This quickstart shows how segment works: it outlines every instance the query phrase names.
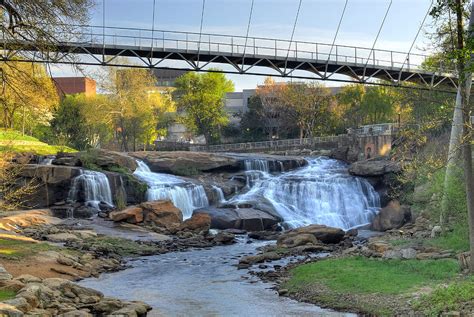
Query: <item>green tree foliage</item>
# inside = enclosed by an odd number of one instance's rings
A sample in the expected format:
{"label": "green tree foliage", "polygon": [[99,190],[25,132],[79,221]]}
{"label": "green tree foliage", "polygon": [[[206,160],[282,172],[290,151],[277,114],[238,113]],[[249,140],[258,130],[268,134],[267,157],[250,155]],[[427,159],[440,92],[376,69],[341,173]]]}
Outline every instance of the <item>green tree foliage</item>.
{"label": "green tree foliage", "polygon": [[174,92],[178,111],[182,113],[181,119],[188,129],[194,133],[200,135],[204,135],[207,143],[210,144],[214,143],[220,139],[221,128],[227,125],[229,120],[224,108],[225,94],[234,90],[233,82],[227,79],[224,74],[218,73],[205,73],[201,74],[193,72],[189,72],[176,80],[176,89]]}
{"label": "green tree foliage", "polygon": [[52,130],[56,136],[56,143],[62,144],[63,143],[71,147],[81,150],[93,147],[98,147],[102,144],[107,142],[111,137],[111,126],[110,103],[106,96],[87,96],[83,94],[69,95],[64,98],[57,110],[51,123]]}
{"label": "green tree foliage", "polygon": [[157,137],[157,119],[159,114],[164,112],[163,105],[167,107],[170,103],[163,103],[161,94],[155,88],[155,77],[147,70],[134,68],[118,69],[114,68],[109,71],[109,88],[112,107],[111,112],[113,120],[115,134],[122,150],[127,151],[131,150],[136,151],[138,145],[142,143],[145,147]]}
{"label": "green tree foliage", "polygon": [[30,130],[37,124],[47,124],[52,116],[52,111],[54,107],[58,102],[58,98],[55,87],[51,79],[47,74],[43,65],[15,62],[2,62],[0,65],[0,74],[4,83],[0,100],[0,106],[2,114],[2,127],[7,128],[20,130],[24,133],[26,130]]}

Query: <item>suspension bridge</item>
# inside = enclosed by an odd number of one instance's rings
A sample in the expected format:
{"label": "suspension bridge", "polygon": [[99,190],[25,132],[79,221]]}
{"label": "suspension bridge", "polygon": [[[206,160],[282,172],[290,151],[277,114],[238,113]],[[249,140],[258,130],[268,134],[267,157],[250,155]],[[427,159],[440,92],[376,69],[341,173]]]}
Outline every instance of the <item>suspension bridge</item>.
{"label": "suspension bridge", "polygon": [[[329,44],[294,40],[293,38],[302,1],[300,0],[290,40],[248,36],[252,12],[251,8],[246,36],[236,36],[221,34],[202,33],[203,16],[201,19],[200,32],[185,32],[137,28],[105,26],[105,17],[102,26],[76,25],[70,34],[62,34],[54,45],[46,47],[32,40],[20,39],[3,30],[3,34],[0,52],[3,61],[13,60],[31,62],[104,66],[138,67],[151,69],[158,68],[283,77],[298,79],[327,80],[333,81],[400,86],[414,86],[438,90],[451,90],[457,86],[456,71],[442,66],[428,69],[424,66],[429,56],[411,52],[423,24],[423,20],[410,50],[406,52],[376,49],[375,45],[386,17],[390,9],[391,1],[388,7],[373,46],[370,48],[335,44],[340,25],[346,9],[342,12],[333,42]],[[205,1],[203,0],[203,13]]]}

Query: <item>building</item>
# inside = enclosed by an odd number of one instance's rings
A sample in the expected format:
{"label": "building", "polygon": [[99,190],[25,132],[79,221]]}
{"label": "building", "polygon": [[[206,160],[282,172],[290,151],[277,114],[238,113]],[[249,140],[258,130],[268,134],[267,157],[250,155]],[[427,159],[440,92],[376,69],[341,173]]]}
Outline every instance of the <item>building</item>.
{"label": "building", "polygon": [[175,87],[175,82],[177,78],[187,73],[189,71],[184,70],[164,69],[154,69],[153,71],[153,75],[154,75],[157,81],[156,86],[159,87],[168,88]]}
{"label": "building", "polygon": [[55,84],[58,94],[61,98],[66,95],[83,93],[87,96],[94,96],[96,93],[96,83],[93,79],[86,77],[54,77],[53,80]]}
{"label": "building", "polygon": [[226,94],[225,103],[225,107],[224,105],[225,111],[229,114],[230,122],[233,124],[237,124],[240,122],[240,118],[236,115],[246,112],[248,109],[248,104],[250,97],[256,94],[256,89],[245,89],[241,92],[231,92]]}

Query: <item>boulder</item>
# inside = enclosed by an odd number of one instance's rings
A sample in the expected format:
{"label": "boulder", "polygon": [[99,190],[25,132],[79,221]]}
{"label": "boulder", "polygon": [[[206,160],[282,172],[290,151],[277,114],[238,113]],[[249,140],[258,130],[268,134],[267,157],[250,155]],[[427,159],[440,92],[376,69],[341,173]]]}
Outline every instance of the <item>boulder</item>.
{"label": "boulder", "polygon": [[128,153],[131,156],[137,158],[146,162],[147,164],[153,172],[163,172],[186,176],[206,171],[219,170],[235,171],[239,169],[239,160],[223,154],[214,153],[179,151],[170,152],[160,151],[144,151]]}
{"label": "boulder", "polygon": [[62,242],[75,241],[79,241],[80,239],[79,237],[71,233],[69,233],[63,232],[65,233],[61,233],[49,234],[45,236],[46,240],[53,242]]}
{"label": "boulder", "polygon": [[352,163],[349,169],[349,173],[356,176],[367,177],[381,176],[392,173],[397,173],[401,171],[401,166],[399,162],[392,161],[387,158],[381,157],[383,158],[376,158]]}
{"label": "boulder", "polygon": [[87,158],[92,163],[102,168],[102,169],[109,170],[110,168],[119,167],[124,168],[130,172],[134,172],[137,167],[136,159],[124,153],[106,150],[100,149],[95,149],[88,152],[83,152],[79,153],[79,157],[83,160]]}
{"label": "boulder", "polygon": [[124,221],[135,224],[143,222],[144,219],[143,210],[141,207],[134,206],[130,206],[123,210],[110,212],[109,214],[109,218],[116,222]]}
{"label": "boulder", "polygon": [[204,213],[209,215],[211,219],[211,228],[216,229],[238,229],[250,231],[259,231],[271,229],[282,220],[263,211],[252,208],[218,208],[208,207],[197,210],[193,213],[198,214]]}
{"label": "boulder", "polygon": [[291,248],[304,245],[315,245],[319,244],[319,242],[314,235],[310,234],[298,234],[296,235],[285,235],[280,239],[277,240],[278,247],[279,246],[285,247],[287,248]]}
{"label": "boulder", "polygon": [[17,317],[22,317],[24,316],[23,312],[11,305],[3,303],[0,303],[0,316]]}
{"label": "boulder", "polygon": [[344,239],[345,233],[342,229],[338,228],[330,227],[323,225],[311,225],[295,229],[282,233],[277,242],[277,244],[282,245],[286,243],[290,245],[296,246],[295,243],[308,243],[310,242],[314,244],[314,240],[308,236],[311,235],[318,241],[327,244],[335,244],[340,242]]}
{"label": "boulder", "polygon": [[347,163],[357,162],[359,155],[359,151],[356,147],[352,146],[342,146],[331,150],[328,156],[331,158],[343,161]]}
{"label": "boulder", "polygon": [[234,234],[229,232],[221,231],[215,236],[213,240],[217,243],[226,245],[229,244],[233,244],[235,241],[235,236]]}
{"label": "boulder", "polygon": [[211,223],[211,217],[207,214],[194,214],[191,218],[184,221],[181,225],[179,230],[182,231],[191,231],[199,233],[206,233],[209,231]]}
{"label": "boulder", "polygon": [[410,208],[406,206],[401,206],[397,200],[392,200],[386,207],[382,208],[378,214],[374,218],[372,223],[371,228],[376,231],[386,231],[392,229],[398,229],[411,220],[412,217]]}
{"label": "boulder", "polygon": [[0,283],[6,281],[10,280],[12,279],[12,275],[7,272],[5,268],[1,265],[0,266]]}
{"label": "boulder", "polygon": [[183,216],[181,211],[176,207],[173,204],[170,200],[160,200],[156,201],[151,201],[140,204],[140,206],[143,210],[144,214],[144,221],[147,223],[152,223],[160,227],[168,228],[172,227],[176,227],[180,226],[183,221]]}

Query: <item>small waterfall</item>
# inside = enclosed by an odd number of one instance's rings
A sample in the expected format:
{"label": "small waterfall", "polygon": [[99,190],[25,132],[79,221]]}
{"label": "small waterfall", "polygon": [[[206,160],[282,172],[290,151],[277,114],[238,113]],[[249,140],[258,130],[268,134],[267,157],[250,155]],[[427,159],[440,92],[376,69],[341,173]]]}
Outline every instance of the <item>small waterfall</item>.
{"label": "small waterfall", "polygon": [[225,203],[226,201],[224,194],[221,188],[217,186],[213,185],[212,186],[212,187],[216,193],[219,200],[218,202],[221,203]]}
{"label": "small waterfall", "polygon": [[152,172],[146,164],[141,161],[137,161],[138,167],[134,173],[136,176],[147,184],[149,188],[147,192],[147,200],[160,200],[167,199],[171,200],[176,207],[181,210],[184,219],[187,219],[191,217],[194,210],[200,208],[208,206],[209,203],[203,186],[194,184],[172,175]]}
{"label": "small waterfall", "polygon": [[55,157],[54,157],[47,156],[43,157],[39,163],[41,165],[52,165],[52,161],[53,161]]}
{"label": "small waterfall", "polygon": [[244,162],[244,166],[246,171],[260,171],[268,173],[270,172],[269,160],[260,159],[246,159]]}
{"label": "small waterfall", "polygon": [[112,206],[113,206],[112,196],[109,182],[107,176],[103,173],[95,171],[83,170],[80,175],[74,178],[69,192],[68,199],[75,202],[75,201],[82,200],[87,204],[99,210],[99,203],[104,202]]}
{"label": "small waterfall", "polygon": [[258,201],[265,200],[270,202],[275,210],[284,220],[286,225],[292,228],[312,224],[320,224],[347,229],[369,224],[380,208],[380,201],[378,195],[370,184],[366,180],[350,176],[344,163],[335,160],[324,158],[309,160],[309,165],[300,169],[274,176],[262,171],[259,179],[254,178],[250,189],[247,193],[233,197],[228,203],[244,203],[248,201]]}

